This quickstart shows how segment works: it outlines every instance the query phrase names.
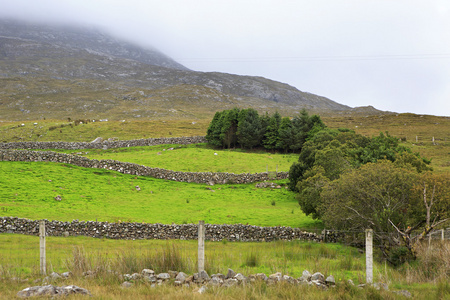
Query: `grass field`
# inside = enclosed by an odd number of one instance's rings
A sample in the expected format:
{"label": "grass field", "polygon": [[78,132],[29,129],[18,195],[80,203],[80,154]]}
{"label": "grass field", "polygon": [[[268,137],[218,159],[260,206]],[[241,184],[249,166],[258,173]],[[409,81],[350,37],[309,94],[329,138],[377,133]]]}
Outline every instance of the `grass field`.
{"label": "grass field", "polygon": [[[228,268],[246,275],[261,273],[268,275],[278,272],[297,278],[307,269],[310,273],[321,272],[326,276],[334,275],[338,286],[327,291],[307,286],[294,286],[282,283],[272,286],[260,283],[238,286],[232,289],[209,287],[206,294],[200,295],[195,292],[198,287],[194,285],[190,287],[175,287],[170,284],[152,288],[149,283],[136,282],[132,288],[126,289],[119,287],[123,280],[109,270],[124,274],[132,274],[146,268],[152,269],[157,273],[172,270],[182,270],[190,275],[196,272],[197,258],[197,241],[123,240],[98,239],[85,237],[46,237],[47,257],[47,273],[71,271],[72,277],[67,280],[57,280],[49,282],[56,285],[74,284],[89,289],[95,299],[179,299],[277,299],[404,299],[404,296],[396,295],[392,291],[407,289],[415,299],[447,299],[450,294],[450,284],[441,278],[436,277],[435,284],[427,283],[426,276],[432,276],[432,269],[422,266],[430,263],[433,259],[419,261],[420,268],[408,266],[396,269],[382,263],[374,262],[374,280],[389,285],[390,291],[378,291],[373,288],[359,289],[348,284],[347,280],[352,279],[355,284],[365,283],[365,257],[357,249],[337,244],[310,243],[298,241],[286,242],[281,241],[266,243],[218,242],[205,242],[206,271],[210,274],[221,273],[226,275]],[[2,234],[0,238],[0,298],[12,299],[18,291],[35,283],[35,278],[43,278],[39,273],[39,238],[34,236]],[[85,278],[82,273],[89,270],[97,270],[97,275],[92,278]],[[434,252],[442,250],[442,244],[433,245]],[[428,271],[429,275],[424,275],[422,271]]]}
{"label": "grass field", "polygon": [[298,161],[298,155],[294,154],[289,154],[269,153],[263,150],[257,151],[246,151],[239,149],[216,149],[206,144],[193,144],[189,145],[162,145],[147,147],[135,147],[103,150],[99,149],[73,150],[53,150],[66,153],[80,153],[80,155],[93,159],[110,159],[177,171],[192,172],[226,172],[239,174],[240,173],[256,173],[277,171],[288,171],[293,162]]}
{"label": "grass field", "polygon": [[[74,219],[116,222],[120,220],[125,221],[172,224],[170,223],[196,223],[200,220],[216,224],[234,224],[238,223],[265,226],[275,226],[280,225],[304,228],[321,227],[320,222],[314,221],[302,213],[293,193],[283,187],[279,189],[261,189],[252,184],[241,185],[237,184],[208,186],[204,184],[185,183],[123,174],[101,169],[91,169],[61,164],[37,162],[0,162],[1,174],[9,175],[0,177],[0,199],[1,214],[7,216],[25,217],[32,219],[52,219],[64,221],[70,221]],[[54,201],[57,195],[61,195],[62,201]],[[135,190],[138,184],[140,191]]]}

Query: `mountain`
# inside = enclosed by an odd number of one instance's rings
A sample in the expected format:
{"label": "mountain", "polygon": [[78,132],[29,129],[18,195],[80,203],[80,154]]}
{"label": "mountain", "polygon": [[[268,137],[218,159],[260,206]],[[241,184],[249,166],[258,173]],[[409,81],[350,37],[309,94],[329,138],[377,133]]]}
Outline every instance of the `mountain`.
{"label": "mountain", "polygon": [[214,72],[198,72],[190,70],[155,49],[147,49],[122,41],[117,40],[97,30],[75,27],[28,24],[16,21],[4,20],[0,22],[0,81],[2,88],[0,92],[0,120],[14,120],[48,118],[108,118],[113,119],[136,118],[187,118],[191,119],[211,117],[215,111],[235,107],[252,107],[259,110],[272,112],[276,110],[287,115],[292,115],[303,108],[316,112],[352,112],[351,108],[323,97],[301,91],[289,85],[261,77],[245,76]]}

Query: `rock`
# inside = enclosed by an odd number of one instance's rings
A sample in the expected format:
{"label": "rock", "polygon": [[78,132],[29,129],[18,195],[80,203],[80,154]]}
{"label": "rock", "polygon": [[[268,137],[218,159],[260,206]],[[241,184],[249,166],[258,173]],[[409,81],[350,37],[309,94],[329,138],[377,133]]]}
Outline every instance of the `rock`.
{"label": "rock", "polygon": [[157,280],[156,276],[152,275],[148,276],[144,276],[143,279],[148,282],[155,283]]}
{"label": "rock", "polygon": [[156,276],[157,278],[158,279],[162,280],[166,280],[170,279],[170,274],[166,273],[161,273]]}
{"label": "rock", "polygon": [[233,278],[235,278],[233,277],[237,275],[236,274],[232,269],[228,269],[227,276],[226,274],[226,279]]}
{"label": "rock", "polygon": [[210,279],[210,278],[206,271],[204,270],[202,270],[202,271],[198,273],[198,280],[196,281],[202,282],[209,281]]}
{"label": "rock", "polygon": [[59,195],[57,195],[57,196],[53,198],[57,201],[61,201],[62,199],[63,198]]}
{"label": "rock", "polygon": [[206,292],[207,288],[206,286],[203,286],[201,287],[196,291],[200,294],[202,294]]}
{"label": "rock", "polygon": [[123,284],[122,282],[121,287],[126,288],[130,288],[133,284],[131,282],[127,281],[123,282]]}
{"label": "rock", "polygon": [[213,278],[212,276],[208,284],[212,285],[219,286],[223,284],[224,280],[219,277],[214,276]]}
{"label": "rock", "polygon": [[52,296],[65,296],[67,295],[76,294],[92,296],[88,290],[73,285],[69,286],[65,286],[59,287],[51,285],[45,286],[38,286],[30,287],[18,292],[16,296],[23,298],[31,297]]}
{"label": "rock", "polygon": [[334,285],[336,284],[334,276],[331,275],[327,277],[325,281],[326,284],[329,285]]}
{"label": "rock", "polygon": [[175,280],[177,281],[181,281],[179,282],[184,283],[186,280],[188,276],[184,272],[180,272],[176,275]]}
{"label": "rock", "polygon": [[176,277],[178,274],[178,272],[176,271],[169,270],[168,272],[170,276],[171,279],[176,278]]}
{"label": "rock", "polygon": [[316,281],[325,282],[325,278],[323,274],[319,272],[314,273],[311,277],[311,281]]}
{"label": "rock", "polygon": [[243,274],[239,273],[238,273],[233,277],[237,280],[239,281],[237,282],[242,282],[246,280],[246,278]]}
{"label": "rock", "polygon": [[310,281],[311,279],[311,273],[310,275],[309,271],[305,270],[302,272],[302,276],[298,279],[301,281]]}
{"label": "rock", "polygon": [[220,280],[225,280],[226,278],[227,277],[223,274],[219,273],[215,274],[214,273],[211,277],[211,278],[215,278],[216,277],[222,279]]}
{"label": "rock", "polygon": [[225,280],[223,284],[224,287],[230,287],[238,284],[238,280],[234,278],[229,278]]}
{"label": "rock", "polygon": [[51,296],[56,295],[56,287],[52,285],[48,285],[46,286],[37,286],[26,288],[21,291],[17,292],[17,296],[23,298],[31,297],[46,296]]}
{"label": "rock", "polygon": [[268,279],[268,278],[265,273],[257,273],[256,276],[256,278],[260,280],[267,281]]}
{"label": "rock", "polygon": [[280,272],[275,273],[268,276],[270,277],[268,279],[270,280],[281,281],[282,277],[282,273]]}
{"label": "rock", "polygon": [[150,269],[143,269],[141,272],[142,275],[145,276],[152,276],[156,273],[152,270]]}
{"label": "rock", "polygon": [[353,281],[350,279],[347,280],[347,281],[350,285],[354,286],[355,285]]}
{"label": "rock", "polygon": [[135,185],[135,189],[138,191],[141,191],[141,189],[138,185],[136,187]]}
{"label": "rock", "polygon": [[296,282],[296,280],[292,277],[288,275],[284,275],[282,278],[282,280],[287,282],[291,284],[295,284]]}

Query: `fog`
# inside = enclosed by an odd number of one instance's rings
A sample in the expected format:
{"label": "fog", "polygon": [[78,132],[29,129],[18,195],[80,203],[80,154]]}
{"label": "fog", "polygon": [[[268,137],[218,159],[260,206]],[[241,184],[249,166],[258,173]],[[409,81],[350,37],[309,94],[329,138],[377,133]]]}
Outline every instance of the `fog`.
{"label": "fog", "polygon": [[245,1],[229,0],[167,0],[163,1],[113,0],[32,0],[0,0],[0,17],[51,23],[78,24],[95,27],[121,38],[141,45],[154,47],[192,70],[225,72],[235,74],[261,76],[287,83],[303,91],[314,93],[352,107],[371,105],[381,110],[450,116],[450,1],[385,0],[367,1],[349,0],[288,1],[250,0]]}

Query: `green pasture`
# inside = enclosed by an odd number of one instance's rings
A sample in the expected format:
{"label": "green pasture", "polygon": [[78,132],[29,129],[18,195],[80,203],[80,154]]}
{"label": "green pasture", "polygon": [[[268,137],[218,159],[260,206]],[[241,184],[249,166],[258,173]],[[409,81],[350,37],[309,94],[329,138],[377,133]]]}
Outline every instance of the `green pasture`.
{"label": "green pasture", "polygon": [[105,150],[101,149],[71,150],[54,150],[59,152],[74,153],[93,159],[110,159],[177,171],[192,172],[226,172],[239,174],[240,173],[254,173],[282,171],[288,171],[292,163],[298,161],[298,155],[294,154],[289,154],[269,153],[263,150],[257,151],[247,151],[240,149],[228,149],[226,150],[216,149],[206,144],[201,144],[179,145],[161,145],[146,147],[136,147],[112,149]]}
{"label": "green pasture", "polygon": [[[280,189],[266,189],[256,188],[254,184],[233,184],[209,186],[205,184],[185,183],[140,176],[127,175],[108,170],[83,168],[71,165],[40,162],[10,162],[2,161],[0,165],[0,215],[37,219],[69,221],[74,219],[83,220],[93,220],[114,222],[123,221],[172,224],[196,223],[200,220],[215,224],[247,224],[263,226],[287,226],[305,228],[321,227],[321,223],[313,220],[303,214],[292,192],[288,191],[284,185],[286,181],[279,181]],[[53,199],[59,195],[63,199],[59,201]],[[140,186],[140,192],[135,188]]]}

